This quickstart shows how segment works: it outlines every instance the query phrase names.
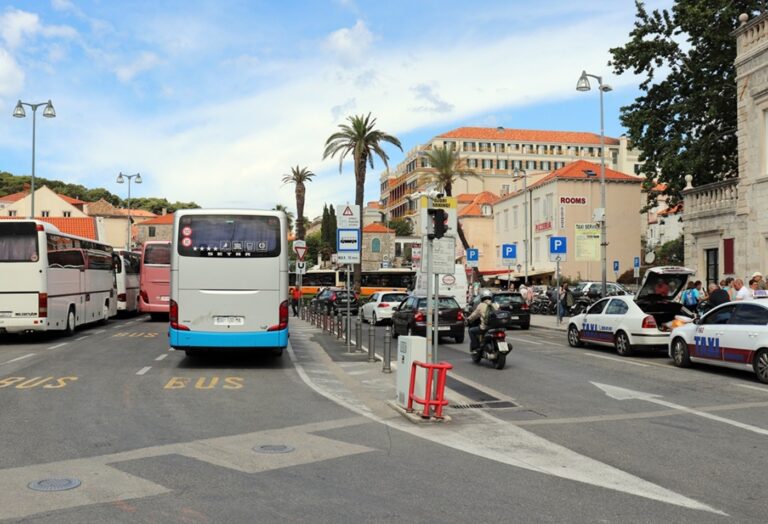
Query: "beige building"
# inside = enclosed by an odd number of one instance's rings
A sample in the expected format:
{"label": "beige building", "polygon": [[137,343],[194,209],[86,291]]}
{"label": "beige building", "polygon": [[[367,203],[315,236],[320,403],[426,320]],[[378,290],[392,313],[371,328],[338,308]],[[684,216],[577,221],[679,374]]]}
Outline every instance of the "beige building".
{"label": "beige building", "polygon": [[740,15],[741,26],[734,33],[737,42],[736,71],[737,92],[738,178],[729,179],[694,188],[688,175],[688,187],[684,190],[683,219],[685,239],[685,265],[696,271],[698,280],[716,282],[726,276],[748,277],[755,271],[768,272],[768,215],[765,204],[768,198],[768,12],[749,21],[747,15]]}
{"label": "beige building", "polygon": [[147,241],[172,240],[173,220],[174,220],[173,213],[161,215],[142,222],[136,225],[137,231],[137,244],[140,245]]}
{"label": "beige building", "polygon": [[[480,256],[478,267],[480,272],[497,269],[496,250],[497,243],[494,222],[494,206],[499,200],[498,196],[488,191],[477,194],[462,194],[457,197],[458,210],[457,219],[471,247],[479,249]],[[463,247],[457,235],[456,241],[458,254],[460,259],[464,257]]]}
{"label": "beige building", "polygon": [[362,230],[361,261],[362,267],[362,271],[374,271],[386,266],[391,267],[395,258],[395,231],[378,222],[367,225]]}
{"label": "beige building", "polygon": [[135,225],[131,228],[131,248],[136,245],[138,231],[135,224],[154,218],[157,215],[148,211],[137,209],[130,210],[116,207],[103,199],[98,200],[100,201],[85,204],[84,209],[88,216],[98,217],[102,234],[102,240],[117,248],[125,248],[127,244],[128,227],[130,211],[130,221]]}
{"label": "beige building", "polygon": [[[598,164],[581,160],[567,165],[527,185],[526,191],[520,190],[503,196],[493,207],[495,238],[494,255],[499,274],[508,269],[501,266],[501,245],[506,244],[517,244],[517,264],[512,270],[513,278],[524,276],[526,256],[529,278],[537,283],[548,283],[555,271],[555,263],[549,260],[549,242],[551,236],[562,236],[567,238],[567,260],[561,263],[561,275],[572,279],[600,281],[602,272],[599,225],[593,216],[594,209],[601,206],[600,168]],[[612,261],[619,260],[620,273],[632,267],[634,257],[641,255],[641,235],[645,230],[647,218],[639,213],[644,198],[641,192],[642,177],[606,169],[606,188],[607,258],[609,280],[615,280]],[[526,250],[525,218],[527,213],[528,241],[530,249]]]}
{"label": "beige building", "polygon": [[[427,143],[412,149],[393,172],[385,172],[380,175],[380,185],[382,208],[388,218],[411,217],[418,213],[418,202],[408,197],[426,188],[427,184],[424,175],[431,172],[425,154],[435,148],[446,148],[459,151],[463,164],[481,176],[457,181],[453,189],[453,194],[466,193],[476,194],[486,191],[503,196],[513,192],[516,181],[514,175],[515,169],[523,170],[530,176],[547,174],[577,160],[601,161],[600,135],[592,133],[582,132],[547,131],[508,129],[502,127],[492,128],[462,127],[437,136]],[[605,137],[606,166],[623,173],[637,173],[639,169],[638,152],[632,149],[626,137],[617,138]]]}
{"label": "beige building", "polygon": [[[55,193],[46,186],[42,186],[35,190],[34,196],[36,217],[43,218],[53,218],[88,217],[82,207],[87,203],[78,199]],[[29,191],[20,192],[0,197],[0,212],[2,216],[25,218],[30,215],[32,206],[32,198]]]}

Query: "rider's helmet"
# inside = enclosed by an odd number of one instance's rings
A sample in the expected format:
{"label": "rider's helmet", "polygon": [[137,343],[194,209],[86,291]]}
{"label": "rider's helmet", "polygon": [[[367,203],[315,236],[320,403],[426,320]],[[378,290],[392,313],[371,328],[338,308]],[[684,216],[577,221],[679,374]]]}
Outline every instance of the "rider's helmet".
{"label": "rider's helmet", "polygon": [[487,290],[483,290],[481,294],[481,299],[482,301],[487,300],[491,300],[493,297],[493,293],[489,290],[485,289]]}

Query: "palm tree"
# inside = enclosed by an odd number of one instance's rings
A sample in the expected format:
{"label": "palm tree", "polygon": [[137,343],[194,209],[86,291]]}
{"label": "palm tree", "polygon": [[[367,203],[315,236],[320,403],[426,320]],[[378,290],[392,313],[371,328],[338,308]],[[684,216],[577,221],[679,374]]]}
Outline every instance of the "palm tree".
{"label": "palm tree", "polygon": [[[450,150],[446,148],[435,148],[426,154],[426,156],[433,171],[425,174],[425,178],[442,189],[447,196],[452,196],[452,189],[457,178],[465,179],[469,177],[480,177],[477,173],[466,167],[466,161],[460,158],[458,151]],[[465,251],[470,247],[462,228],[461,224],[457,220],[457,233],[461,241]]]}
{"label": "palm tree", "polygon": [[277,204],[272,210],[284,212],[287,218],[287,224],[289,233],[293,230],[294,216],[293,212],[288,209],[285,205],[281,204]]}
{"label": "palm tree", "polygon": [[309,182],[316,175],[306,168],[302,168],[298,165],[291,168],[291,173],[283,176],[282,180],[284,184],[292,183],[295,184],[295,193],[297,213],[297,238],[303,240],[306,232],[305,225],[304,209],[306,192],[305,186],[305,182]]}
{"label": "palm tree", "polygon": [[[361,210],[364,202],[364,188],[367,166],[374,168],[374,156],[378,156],[382,161],[387,169],[389,157],[382,148],[383,142],[391,143],[402,151],[402,146],[399,139],[375,128],[377,118],[372,118],[370,112],[367,116],[359,115],[346,117],[349,124],[339,124],[340,130],[327,138],[323,155],[323,159],[339,155],[339,170],[341,174],[343,161],[351,153],[354,165],[355,181],[355,203]],[[356,263],[354,273],[354,284],[356,288],[360,289],[361,273],[361,265]]]}

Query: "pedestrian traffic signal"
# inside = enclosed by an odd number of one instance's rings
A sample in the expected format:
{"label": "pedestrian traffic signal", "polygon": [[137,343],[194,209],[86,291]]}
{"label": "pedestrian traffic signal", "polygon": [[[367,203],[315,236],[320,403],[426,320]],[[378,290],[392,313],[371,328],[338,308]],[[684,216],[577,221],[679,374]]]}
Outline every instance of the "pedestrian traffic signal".
{"label": "pedestrian traffic signal", "polygon": [[428,238],[431,240],[435,238],[443,238],[448,230],[447,221],[447,214],[445,210],[441,209],[427,209],[428,216],[427,233]]}

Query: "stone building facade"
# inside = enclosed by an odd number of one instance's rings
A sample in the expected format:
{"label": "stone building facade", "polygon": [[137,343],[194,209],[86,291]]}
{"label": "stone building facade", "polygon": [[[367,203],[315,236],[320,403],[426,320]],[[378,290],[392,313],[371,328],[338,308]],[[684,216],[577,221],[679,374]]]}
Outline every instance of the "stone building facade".
{"label": "stone building facade", "polygon": [[386,266],[391,267],[395,257],[395,231],[385,226],[381,223],[373,223],[363,227],[362,233],[361,258],[362,271],[374,271],[382,268]]}
{"label": "stone building facade", "polygon": [[763,14],[750,21],[746,15],[740,15],[741,26],[734,33],[737,43],[736,71],[737,93],[738,157],[739,177],[693,188],[688,177],[688,186],[683,193],[684,201],[685,263],[697,272],[697,279],[716,282],[726,276],[748,277],[755,271],[768,272],[768,214],[765,203],[768,199],[768,15]]}

